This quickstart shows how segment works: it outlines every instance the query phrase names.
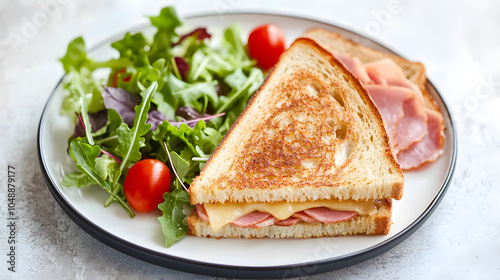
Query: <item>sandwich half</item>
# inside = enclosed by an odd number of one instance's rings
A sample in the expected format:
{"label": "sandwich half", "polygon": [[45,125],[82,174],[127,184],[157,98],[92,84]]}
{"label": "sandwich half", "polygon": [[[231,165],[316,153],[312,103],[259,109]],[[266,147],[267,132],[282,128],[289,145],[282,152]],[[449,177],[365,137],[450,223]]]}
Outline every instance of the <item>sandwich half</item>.
{"label": "sandwich half", "polygon": [[190,203],[196,207],[188,219],[188,234],[205,237],[222,238],[302,238],[366,234],[371,235],[387,234],[391,226],[391,199],[402,199],[404,179],[401,169],[396,161],[380,114],[363,86],[343,65],[311,39],[299,38],[288,49],[221,142],[190,187]]}

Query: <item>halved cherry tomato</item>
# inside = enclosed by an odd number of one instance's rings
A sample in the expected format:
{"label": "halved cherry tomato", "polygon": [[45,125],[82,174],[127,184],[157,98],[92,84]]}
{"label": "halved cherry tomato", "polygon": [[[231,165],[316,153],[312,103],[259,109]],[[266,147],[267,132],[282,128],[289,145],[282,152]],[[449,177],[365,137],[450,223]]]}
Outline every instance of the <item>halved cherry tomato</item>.
{"label": "halved cherry tomato", "polygon": [[[116,88],[117,86],[118,88],[118,82],[119,78],[118,75],[122,73],[126,73],[126,69],[125,68],[119,69],[121,70],[116,71],[113,77],[112,86]],[[131,76],[128,76],[123,79],[126,83],[127,82],[130,80]]]}
{"label": "halved cherry tomato", "polygon": [[171,183],[171,176],[169,168],[161,161],[154,159],[145,159],[134,164],[127,173],[124,183],[124,193],[127,200],[133,209],[143,212],[147,212],[156,209],[158,205],[164,201],[163,194],[169,191]]}
{"label": "halved cherry tomato", "polygon": [[248,50],[251,57],[257,60],[258,65],[267,70],[274,66],[285,49],[285,36],[283,31],[277,26],[273,24],[267,24],[256,27],[250,34],[248,40]]}

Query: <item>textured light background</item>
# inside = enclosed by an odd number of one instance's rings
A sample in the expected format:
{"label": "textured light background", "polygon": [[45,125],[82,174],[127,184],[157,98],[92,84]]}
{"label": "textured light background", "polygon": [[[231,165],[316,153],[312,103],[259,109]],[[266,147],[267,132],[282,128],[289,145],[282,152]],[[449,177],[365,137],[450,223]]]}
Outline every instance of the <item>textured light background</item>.
{"label": "textured light background", "polygon": [[[262,10],[296,14],[332,22],[373,38],[411,59],[423,61],[427,68],[428,76],[440,91],[452,112],[458,132],[459,152],[455,176],[444,199],[432,216],[415,234],[389,252],[363,263],[337,271],[310,277],[316,279],[500,279],[500,273],[500,119],[500,4],[495,0],[472,1],[297,1],[254,1],[232,0],[204,1],[117,1],[22,0],[0,2],[0,166],[0,224],[6,221],[7,165],[16,167],[17,186],[18,238],[16,274],[7,271],[7,227],[0,225],[0,279],[211,279],[207,277],[178,272],[146,263],[107,247],[80,229],[61,209],[48,191],[39,169],[36,153],[37,127],[45,102],[63,73],[56,59],[63,55],[68,42],[81,34],[91,46],[113,35],[148,21],[144,15],[155,15],[163,6],[174,5],[180,15],[209,12],[220,13],[242,10]],[[380,18],[382,14],[394,5],[389,17]]]}

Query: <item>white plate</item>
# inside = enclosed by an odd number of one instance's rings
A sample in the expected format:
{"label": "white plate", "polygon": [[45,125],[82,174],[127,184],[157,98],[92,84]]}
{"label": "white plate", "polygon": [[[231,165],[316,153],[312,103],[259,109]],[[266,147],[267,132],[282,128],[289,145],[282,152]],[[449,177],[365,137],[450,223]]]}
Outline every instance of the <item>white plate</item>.
{"label": "white plate", "polygon": [[[73,125],[70,119],[59,114],[63,97],[61,83],[57,86],[47,103],[40,121],[38,143],[39,159],[41,168],[48,186],[56,200],[69,216],[87,232],[111,247],[143,260],[170,268],[196,273],[219,276],[240,277],[288,277],[319,273],[340,268],[358,263],[374,257],[388,250],[401,242],[414,232],[429,216],[442,198],[450,181],[456,161],[456,142],[454,129],[446,106],[433,85],[427,81],[427,90],[437,101],[443,113],[445,121],[445,143],[443,155],[436,161],[419,170],[405,173],[405,187],[403,199],[394,203],[392,228],[388,236],[358,236],[299,240],[295,239],[267,239],[253,240],[237,239],[221,240],[192,237],[186,237],[169,248],[164,247],[164,239],[160,225],[156,218],[159,213],[139,214],[131,220],[124,210],[116,203],[105,209],[103,203],[108,195],[98,187],[84,189],[63,187],[61,183],[64,174],[74,169],[74,164],[66,153],[67,139],[72,133]],[[260,24],[267,23],[275,23],[284,29],[289,43],[310,27],[320,27],[341,33],[351,39],[380,50],[390,52],[384,47],[365,37],[335,26],[313,20],[290,16],[252,13],[236,13],[232,14],[192,16],[184,20],[189,27],[208,26],[210,31],[216,32],[233,23],[240,23],[246,31]],[[116,53],[108,46],[111,41],[121,38],[122,34],[93,49],[89,54],[95,59],[107,59]],[[151,28],[140,28],[136,31],[151,31]]]}

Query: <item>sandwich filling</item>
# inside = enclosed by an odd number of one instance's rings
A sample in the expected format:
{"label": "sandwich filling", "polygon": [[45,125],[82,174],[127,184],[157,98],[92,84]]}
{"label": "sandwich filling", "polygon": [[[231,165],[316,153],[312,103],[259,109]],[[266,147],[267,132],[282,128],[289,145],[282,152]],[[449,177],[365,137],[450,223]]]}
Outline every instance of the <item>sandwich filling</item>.
{"label": "sandwich filling", "polygon": [[235,203],[213,204],[199,204],[195,205],[197,213],[201,220],[209,224],[213,232],[217,232],[223,227],[228,224],[243,227],[250,227],[259,228],[273,225],[282,226],[289,226],[301,221],[313,223],[317,222],[328,223],[333,223],[351,220],[359,215],[368,215],[377,211],[377,206],[376,201],[358,201],[321,200],[317,201],[295,202],[259,203]]}

